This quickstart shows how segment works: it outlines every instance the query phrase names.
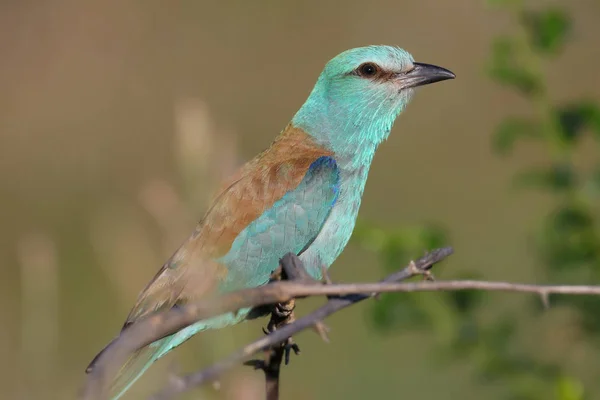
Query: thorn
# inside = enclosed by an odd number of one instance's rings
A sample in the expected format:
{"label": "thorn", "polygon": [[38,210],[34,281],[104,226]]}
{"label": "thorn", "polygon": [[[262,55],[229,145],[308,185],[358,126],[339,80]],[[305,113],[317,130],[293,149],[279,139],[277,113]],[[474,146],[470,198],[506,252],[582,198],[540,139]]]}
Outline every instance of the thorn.
{"label": "thorn", "polygon": [[322,277],[322,282],[327,285],[333,284],[332,283],[332,281],[328,273],[327,267],[325,265],[321,265]]}
{"label": "thorn", "polygon": [[549,309],[550,307],[549,297],[549,293],[546,291],[541,291],[540,294],[540,298],[541,296],[542,303],[545,309]]}
{"label": "thorn", "polygon": [[262,330],[265,335],[269,335],[270,332],[264,327],[262,327]]}
{"label": "thorn", "polygon": [[328,336],[328,332],[330,332],[330,328],[325,324],[321,321],[317,321],[314,325],[314,328],[324,342],[329,343],[330,343],[330,340]]}
{"label": "thorn", "polygon": [[431,271],[427,270],[423,270],[422,273],[422,274],[424,278],[423,280],[426,281],[435,282],[435,277]]}
{"label": "thorn", "polygon": [[262,360],[254,359],[244,362],[243,364],[247,366],[253,367],[254,370],[260,370],[258,369],[264,370],[265,366],[265,362]]}
{"label": "thorn", "polygon": [[419,275],[423,273],[423,270],[417,267],[417,266],[414,261],[415,260],[411,260],[409,263],[408,268],[412,276],[413,275]]}
{"label": "thorn", "polygon": [[423,276],[423,280],[432,282],[436,280],[434,275],[433,274],[430,270],[423,269],[418,267],[414,261],[415,260],[411,260],[409,263],[408,268],[412,276],[413,275],[419,275]]}

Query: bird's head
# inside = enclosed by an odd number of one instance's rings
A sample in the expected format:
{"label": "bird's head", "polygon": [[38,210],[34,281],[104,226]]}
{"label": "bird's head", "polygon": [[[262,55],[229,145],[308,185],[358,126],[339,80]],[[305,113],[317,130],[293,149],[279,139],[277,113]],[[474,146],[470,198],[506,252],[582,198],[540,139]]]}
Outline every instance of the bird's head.
{"label": "bird's head", "polygon": [[437,66],[415,62],[411,54],[398,47],[379,45],[351,49],[341,53],[327,63],[312,91],[305,103],[293,118],[292,124],[303,129],[320,143],[342,156],[355,154],[363,148],[373,153],[380,142],[387,137],[396,118],[409,102],[415,87],[454,78],[454,74],[448,70]]}

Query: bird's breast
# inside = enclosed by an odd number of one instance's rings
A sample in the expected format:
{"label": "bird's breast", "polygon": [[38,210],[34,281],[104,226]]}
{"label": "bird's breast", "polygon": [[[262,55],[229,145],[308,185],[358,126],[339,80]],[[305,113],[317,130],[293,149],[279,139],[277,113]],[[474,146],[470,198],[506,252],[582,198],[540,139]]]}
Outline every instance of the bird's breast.
{"label": "bird's breast", "polygon": [[299,256],[311,274],[316,278],[321,278],[321,266],[329,268],[346,246],[353,232],[368,174],[369,166],[362,166],[358,168],[340,169],[340,190],[338,198],[320,232],[308,249]]}

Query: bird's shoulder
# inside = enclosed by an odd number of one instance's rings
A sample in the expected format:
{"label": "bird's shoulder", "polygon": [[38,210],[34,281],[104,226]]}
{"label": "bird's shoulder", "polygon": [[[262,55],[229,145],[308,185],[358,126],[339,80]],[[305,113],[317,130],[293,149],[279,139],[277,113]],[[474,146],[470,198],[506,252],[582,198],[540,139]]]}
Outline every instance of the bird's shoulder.
{"label": "bird's shoulder", "polygon": [[231,179],[224,183],[204,217],[199,223],[194,235],[194,245],[202,248],[205,253],[213,257],[220,257],[226,253],[234,240],[243,229],[260,216],[287,193],[294,190],[304,178],[312,164],[320,158],[332,158],[333,154],[330,150],[318,145],[307,133],[298,128],[288,125],[267,150],[261,153],[241,168]]}

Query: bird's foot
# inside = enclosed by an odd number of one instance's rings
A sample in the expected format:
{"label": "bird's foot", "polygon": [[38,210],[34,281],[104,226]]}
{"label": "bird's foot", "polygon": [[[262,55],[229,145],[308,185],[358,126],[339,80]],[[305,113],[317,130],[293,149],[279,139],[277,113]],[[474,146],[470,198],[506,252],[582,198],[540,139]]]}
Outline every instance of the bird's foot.
{"label": "bird's foot", "polygon": [[[279,347],[284,349],[285,355],[285,364],[288,365],[290,356],[292,350],[296,355],[299,355],[301,351],[298,345],[294,341],[292,336],[288,338],[280,344],[272,347]],[[262,328],[264,334],[269,336],[270,332],[266,328]],[[259,362],[258,360],[252,360],[248,363],[254,364]],[[267,349],[267,352],[274,350],[273,348],[271,349]]]}
{"label": "bird's foot", "polygon": [[282,343],[284,352],[284,359],[285,365],[288,365],[289,363],[291,352],[293,351],[295,355],[299,355],[301,351],[300,350],[299,346],[294,342],[293,337],[289,337],[287,340]]}
{"label": "bird's foot", "polygon": [[[274,368],[278,370],[280,363],[284,360],[286,365],[289,364],[290,356],[293,351],[296,355],[300,354],[300,349],[291,336],[283,341],[266,349],[267,355],[265,360],[251,360],[245,363],[257,369],[262,369],[267,374],[270,370]],[[313,278],[307,273],[301,261],[298,256],[292,253],[287,253],[280,261],[280,265],[272,273],[270,277],[270,282],[286,280],[300,282],[315,282]],[[271,316],[267,327],[262,329],[264,334],[268,335],[285,326],[295,321],[295,299],[291,299],[290,301],[282,303],[278,303],[271,306]],[[324,337],[326,329],[320,325],[314,326],[320,334]],[[330,281],[326,275],[326,280]]]}
{"label": "bird's foot", "polygon": [[[263,332],[267,335],[295,321],[295,316],[294,312],[295,306],[295,302],[293,299],[285,303],[279,303],[274,306],[271,314],[271,318],[266,329],[263,327]],[[284,351],[284,356],[285,364],[289,364],[290,355],[292,351],[297,355],[300,353],[300,348],[294,341],[292,337],[290,337],[278,345],[273,346],[269,351]]]}
{"label": "bird's foot", "polygon": [[[293,314],[295,307],[295,301],[292,300],[285,303],[278,303],[273,307],[272,312],[272,316],[276,318],[271,318],[270,324],[275,324],[280,325],[283,323],[289,323],[293,321]],[[291,318],[291,320],[287,320]]]}

